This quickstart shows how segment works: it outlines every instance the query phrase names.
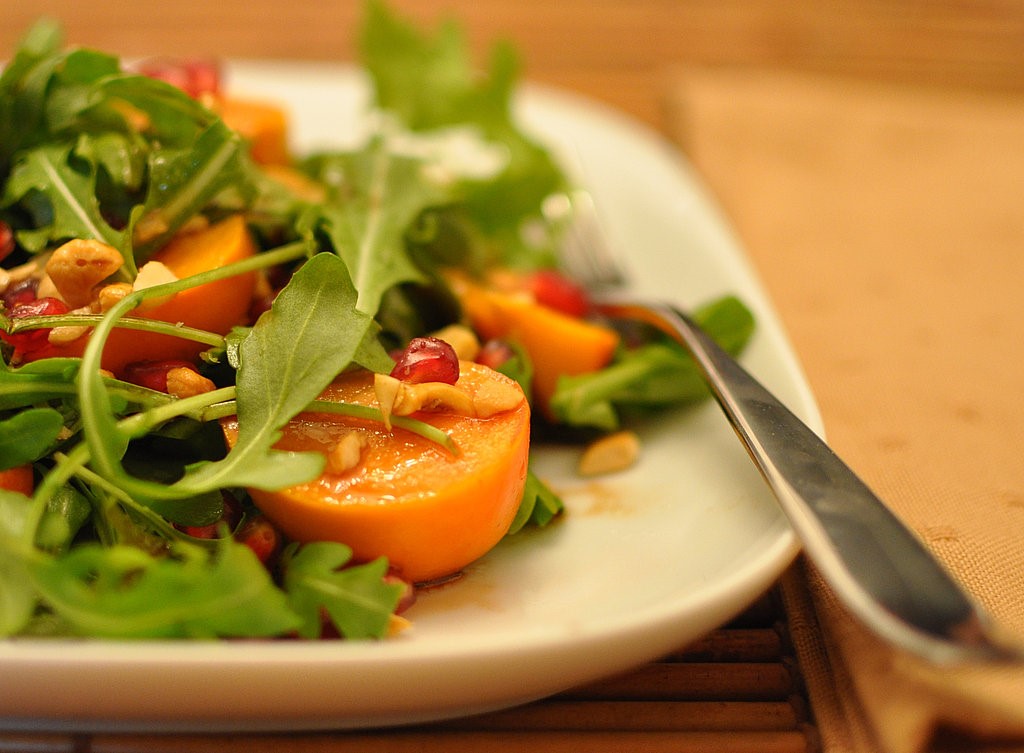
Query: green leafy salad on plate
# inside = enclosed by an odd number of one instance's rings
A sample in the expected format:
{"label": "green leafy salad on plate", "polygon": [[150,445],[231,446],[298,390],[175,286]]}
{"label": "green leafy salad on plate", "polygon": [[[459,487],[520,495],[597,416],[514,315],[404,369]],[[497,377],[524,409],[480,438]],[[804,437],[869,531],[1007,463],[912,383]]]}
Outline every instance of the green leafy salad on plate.
{"label": "green leafy salad on plate", "polygon": [[[214,62],[158,59],[124,62],[106,52],[65,46],[60,26],[43,20],[27,32],[0,75],[0,634],[8,637],[203,638],[384,638],[414,620],[417,591],[453,578],[508,536],[529,536],[535,527],[571,524],[556,490],[530,469],[529,448],[551,440],[602,449],[585,472],[612,472],[637,458],[631,427],[652,413],[702,400],[707,392],[682,348],[657,332],[596,317],[583,290],[560,270],[558,249],[568,218],[546,210],[576,187],[557,155],[518,125],[514,106],[519,64],[511,46],[497,45],[484,72],[475,69],[457,25],[428,34],[371,1],[359,35],[361,59],[375,95],[358,147],[294,155],[289,144],[289,115],[277,102],[237,98]],[[733,352],[743,349],[754,325],[742,302],[726,295],[701,306],[696,317]]]}

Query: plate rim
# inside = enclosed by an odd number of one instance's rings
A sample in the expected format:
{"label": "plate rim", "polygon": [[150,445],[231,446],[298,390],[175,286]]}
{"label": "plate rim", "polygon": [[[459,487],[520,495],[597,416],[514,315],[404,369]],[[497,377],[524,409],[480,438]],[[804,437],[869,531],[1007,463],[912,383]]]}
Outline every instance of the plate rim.
{"label": "plate rim", "polygon": [[[253,656],[251,642],[206,643],[202,642],[16,638],[0,640],[0,666],[30,668],[34,665],[72,663],[83,672],[102,671],[112,666],[137,667],[142,662],[153,668],[170,665],[204,668],[206,672],[262,664],[295,663],[341,667],[356,665],[388,668],[414,660],[424,667],[451,660],[480,661],[508,655],[507,647],[484,637],[459,646],[451,643],[425,657],[411,641],[361,644],[340,642],[325,650],[324,643],[272,642],[260,644],[260,656]],[[758,316],[772,325],[762,333],[770,338],[769,346],[795,384],[801,403],[795,409],[813,429],[823,434],[821,418],[809,386],[780,321],[750,261],[734,235],[734,231],[705,184],[678,148],[648,125],[580,93],[528,81],[520,91],[525,104],[553,102],[599,120],[671,160],[716,227],[726,236],[730,265],[739,270],[754,298],[750,301]],[[794,533],[787,527],[755,558],[699,593],[686,610],[703,609],[720,612],[709,631],[743,607],[722,610],[723,593],[743,592],[745,602],[753,599],[771,585],[794,559],[800,549]],[[38,729],[41,721],[53,729],[69,723],[76,729],[195,729],[195,719],[107,719],[65,720],[44,716],[5,717],[0,711],[0,723],[13,728]],[[638,623],[649,633],[679,620],[680,607],[662,604],[644,611],[639,622],[635,615],[602,621],[600,630],[590,634],[583,630],[577,638],[597,647],[610,641],[620,641],[638,633]],[[348,64],[301,61],[231,60],[229,70],[257,73],[261,70],[288,71],[288,75],[361,76],[360,70]],[[335,728],[400,724],[462,715],[461,710],[450,713],[399,712],[363,720],[332,717],[326,725]],[[566,642],[564,628],[534,629],[524,635],[520,648],[538,652],[552,651]],[[266,729],[305,729],[318,727],[315,721],[290,718],[283,722],[270,720]],[[201,729],[239,729],[240,718],[203,721]],[[565,689],[561,687],[527,697],[491,704],[489,708],[501,708]],[[212,651],[218,654],[215,664],[209,662]],[[146,657],[157,646],[161,654]]]}

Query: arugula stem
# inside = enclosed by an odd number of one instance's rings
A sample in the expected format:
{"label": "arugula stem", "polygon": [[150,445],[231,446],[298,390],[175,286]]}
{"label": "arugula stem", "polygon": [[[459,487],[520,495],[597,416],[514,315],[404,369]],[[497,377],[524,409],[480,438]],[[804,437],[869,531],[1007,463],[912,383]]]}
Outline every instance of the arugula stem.
{"label": "arugula stem", "polygon": [[45,475],[33,495],[31,505],[25,517],[25,526],[23,532],[23,542],[30,548],[34,546],[39,526],[45,513],[46,507],[50,499],[57,491],[63,485],[82,468],[89,458],[88,446],[81,444],[75,447],[57,463],[51,471]]}
{"label": "arugula stem", "polygon": [[100,488],[118,499],[124,506],[129,508],[136,514],[144,518],[154,531],[168,540],[173,540],[181,537],[180,533],[161,516],[146,506],[138,503],[129,495],[106,479],[82,465],[74,473],[89,484]]}
{"label": "arugula stem", "polygon": [[[5,399],[0,400],[0,407],[7,408],[35,403],[66,395],[73,395],[77,393],[77,386],[71,382],[51,379],[43,375],[18,375],[25,378],[13,384],[11,379],[0,382],[0,398],[10,398],[21,395],[25,396],[24,401],[19,403],[12,402]],[[108,394],[119,397],[127,402],[134,403],[149,407],[167,404],[176,400],[172,396],[132,384],[113,379],[105,378]]]}
{"label": "arugula stem", "polygon": [[[214,348],[223,345],[223,336],[208,331],[159,320],[136,317],[122,317],[115,326],[120,329],[128,329],[168,335],[201,343]],[[103,315],[95,314],[73,314],[71,315],[34,316],[13,320],[7,331],[12,334],[30,330],[60,326],[95,326],[103,319]]]}
{"label": "arugula stem", "polygon": [[131,437],[141,436],[150,430],[174,418],[187,417],[202,421],[211,420],[207,411],[212,406],[233,400],[236,387],[228,386],[205,393],[186,398],[174,399],[170,402],[132,415],[118,422],[117,428]]}
{"label": "arugula stem", "polygon": [[[390,422],[394,425],[423,437],[440,445],[453,455],[458,456],[461,452],[457,444],[449,434],[426,422],[404,416],[391,416]],[[363,405],[316,400],[307,409],[312,411],[342,415],[384,423],[384,416],[379,409]]]}

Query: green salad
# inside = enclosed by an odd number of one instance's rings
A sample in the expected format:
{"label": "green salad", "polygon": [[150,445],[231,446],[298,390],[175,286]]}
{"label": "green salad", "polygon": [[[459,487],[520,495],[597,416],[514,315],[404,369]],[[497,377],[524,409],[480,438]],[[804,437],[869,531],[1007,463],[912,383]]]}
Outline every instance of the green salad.
{"label": "green salad", "polygon": [[[520,128],[512,106],[520,68],[512,46],[498,45],[484,70],[475,67],[457,24],[425,32],[372,0],[359,33],[360,61],[373,84],[373,131],[356,148],[292,156],[287,149],[287,121],[271,102],[240,106],[211,63],[155,61],[128,64],[105,52],[66,46],[59,25],[41,20],[6,57],[0,83],[0,632],[7,637],[81,636],[115,638],[381,638],[394,631],[419,587],[386,553],[369,558],[341,534],[291,536],[289,522],[266,514],[257,500],[352,472],[366,448],[356,436],[353,460],[336,461],[340,439],[325,453],[285,442],[313,412],[325,423],[349,421],[385,443],[396,432],[443,458],[464,456],[450,412],[488,421],[477,403],[461,408],[461,396],[431,398],[404,412],[380,402],[381,386],[450,395],[460,385],[459,366],[497,373],[529,400],[534,447],[551,437],[584,441],[628,427],[650,413],[699,401],[707,395],[695,367],[680,347],[659,333],[596,319],[582,292],[556,270],[564,222],[545,212],[546,201],[574,188],[552,152]],[[564,515],[558,494],[524,464],[499,538],[550,524]],[[732,296],[700,306],[696,318],[733,353],[742,349],[754,328],[750,312]],[[377,402],[327,398],[340,377],[368,373]],[[592,342],[600,361],[568,369],[559,358]],[[451,158],[453,144],[476,155],[469,166]],[[556,345],[549,349],[531,339],[539,331]]]}

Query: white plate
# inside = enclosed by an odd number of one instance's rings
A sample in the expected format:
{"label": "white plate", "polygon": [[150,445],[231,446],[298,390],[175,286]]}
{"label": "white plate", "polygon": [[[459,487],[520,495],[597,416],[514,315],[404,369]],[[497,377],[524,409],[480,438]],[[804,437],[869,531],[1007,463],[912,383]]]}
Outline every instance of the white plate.
{"label": "white plate", "polygon": [[[561,524],[508,539],[457,582],[424,595],[409,614],[415,627],[396,639],[376,643],[0,641],[0,728],[197,730],[349,728],[401,724],[470,714],[536,699],[643,663],[697,638],[735,615],[773,583],[798,550],[794,536],[715,405],[665,416],[642,429],[645,454],[636,469],[594,484],[573,479],[574,451],[541,451],[539,469],[566,497],[568,512]],[[570,95],[530,88],[521,101],[524,121],[555,145],[577,153],[613,240],[628,249],[637,289],[687,305],[727,291],[739,293],[756,312],[760,329],[743,360],[814,428],[821,428],[812,398],[773,313],[731,233],[680,156],[658,137],[626,118]],[[290,104],[296,145],[305,148],[349,140],[366,95],[363,80],[350,69],[330,66],[245,63],[231,69],[234,90],[275,97]]]}

